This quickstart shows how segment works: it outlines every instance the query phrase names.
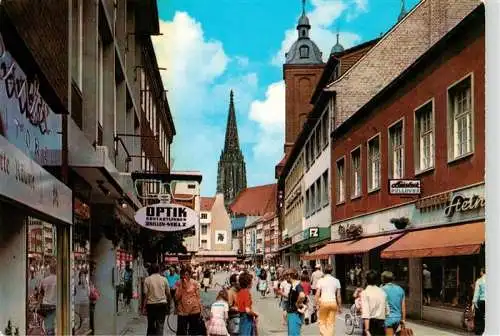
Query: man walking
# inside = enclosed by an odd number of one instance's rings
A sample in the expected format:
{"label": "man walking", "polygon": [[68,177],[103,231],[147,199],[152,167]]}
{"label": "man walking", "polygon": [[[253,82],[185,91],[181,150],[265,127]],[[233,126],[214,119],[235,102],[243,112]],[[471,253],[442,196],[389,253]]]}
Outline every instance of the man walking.
{"label": "man walking", "polygon": [[385,323],[386,332],[386,336],[391,336],[395,335],[398,328],[400,324],[403,328],[405,323],[406,313],[405,293],[403,289],[398,285],[393,283],[394,277],[392,272],[386,271],[382,273],[382,277],[383,289],[386,295],[389,309],[389,313],[386,318]]}
{"label": "man walking", "polygon": [[332,276],[333,270],[332,264],[325,267],[325,275],[317,281],[315,300],[319,315],[318,319],[319,323],[320,335],[325,336],[335,335],[335,325],[337,312],[341,313],[341,306],[342,304],[340,291],[341,287],[339,280]]}
{"label": "man walking", "polygon": [[160,268],[158,264],[153,264],[150,269],[150,273],[151,275],[146,278],[144,283],[144,287],[146,299],[146,307],[148,324],[147,329],[147,335],[163,335],[164,331],[164,324],[167,312],[167,302],[170,302],[170,291],[167,279],[160,274]]}
{"label": "man walking", "polygon": [[378,285],[379,281],[377,271],[371,270],[367,272],[366,278],[367,286],[361,295],[362,317],[364,324],[365,336],[385,336],[385,321],[387,310],[388,310],[387,305],[386,294]]}
{"label": "man walking", "polygon": [[315,269],[311,276],[311,280],[312,294],[316,296],[316,292],[318,280],[322,278],[324,274],[323,273],[321,270],[321,266],[320,264],[316,264]]}

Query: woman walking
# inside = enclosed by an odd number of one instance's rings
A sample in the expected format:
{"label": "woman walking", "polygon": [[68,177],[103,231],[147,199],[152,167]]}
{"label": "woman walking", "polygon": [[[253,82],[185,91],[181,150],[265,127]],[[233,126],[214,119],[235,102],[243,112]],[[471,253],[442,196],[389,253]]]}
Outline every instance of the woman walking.
{"label": "woman walking", "polygon": [[256,332],[255,324],[258,314],[253,311],[252,304],[252,297],[250,291],[251,286],[252,288],[252,275],[246,272],[239,275],[239,283],[240,289],[238,292],[236,299],[236,305],[240,314],[240,325],[239,336],[253,336]]}
{"label": "woman walking", "polygon": [[235,336],[239,334],[240,317],[236,303],[237,294],[239,289],[238,280],[238,274],[232,274],[229,279],[230,287],[227,292],[228,296],[228,304],[229,308],[228,319],[229,319],[228,324],[228,331],[231,336]]}
{"label": "woman walking", "polygon": [[177,327],[177,335],[199,335],[203,334],[204,329],[202,325],[203,322],[201,318],[201,305],[200,290],[198,282],[191,278],[192,271],[188,268],[183,268],[180,273],[181,281],[175,292],[175,297],[177,305],[178,318]]}

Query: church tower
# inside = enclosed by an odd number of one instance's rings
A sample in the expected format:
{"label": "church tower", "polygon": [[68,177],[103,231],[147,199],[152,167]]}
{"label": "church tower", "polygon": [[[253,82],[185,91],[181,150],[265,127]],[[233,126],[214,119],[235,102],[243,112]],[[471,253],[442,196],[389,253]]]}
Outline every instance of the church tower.
{"label": "church tower", "polygon": [[217,188],[217,193],[223,193],[226,207],[233,201],[241,190],[245,189],[247,185],[246,174],[246,168],[244,158],[240,147],[239,142],[234,103],[233,91],[231,90],[230,95],[229,110],[226,128],[224,148],[221,153],[218,165]]}
{"label": "church tower", "polygon": [[311,97],[323,71],[324,65],[321,52],[317,45],[311,40],[310,36],[311,25],[305,11],[305,0],[302,0],[302,13],[300,17],[296,28],[298,34],[297,39],[286,54],[286,59],[283,69],[283,74],[286,86],[285,99],[286,108],[285,129],[285,154],[288,154],[295,142],[297,137],[301,131],[303,126],[312,107],[310,103]]}

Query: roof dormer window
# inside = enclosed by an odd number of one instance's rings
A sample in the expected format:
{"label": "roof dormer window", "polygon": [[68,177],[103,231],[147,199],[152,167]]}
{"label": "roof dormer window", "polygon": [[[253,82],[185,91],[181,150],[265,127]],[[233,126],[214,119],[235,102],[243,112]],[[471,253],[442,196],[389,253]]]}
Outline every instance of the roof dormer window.
{"label": "roof dormer window", "polygon": [[309,58],[309,47],[305,45],[304,45],[299,48],[300,59],[301,58]]}

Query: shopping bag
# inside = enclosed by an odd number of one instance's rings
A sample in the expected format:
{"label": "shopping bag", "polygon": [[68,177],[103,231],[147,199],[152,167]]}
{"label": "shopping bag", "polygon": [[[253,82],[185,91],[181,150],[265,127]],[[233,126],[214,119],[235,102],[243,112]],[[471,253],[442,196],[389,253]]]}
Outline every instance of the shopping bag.
{"label": "shopping bag", "polygon": [[413,329],[408,328],[403,326],[401,329],[400,334],[400,336],[414,336],[414,334],[412,330]]}

